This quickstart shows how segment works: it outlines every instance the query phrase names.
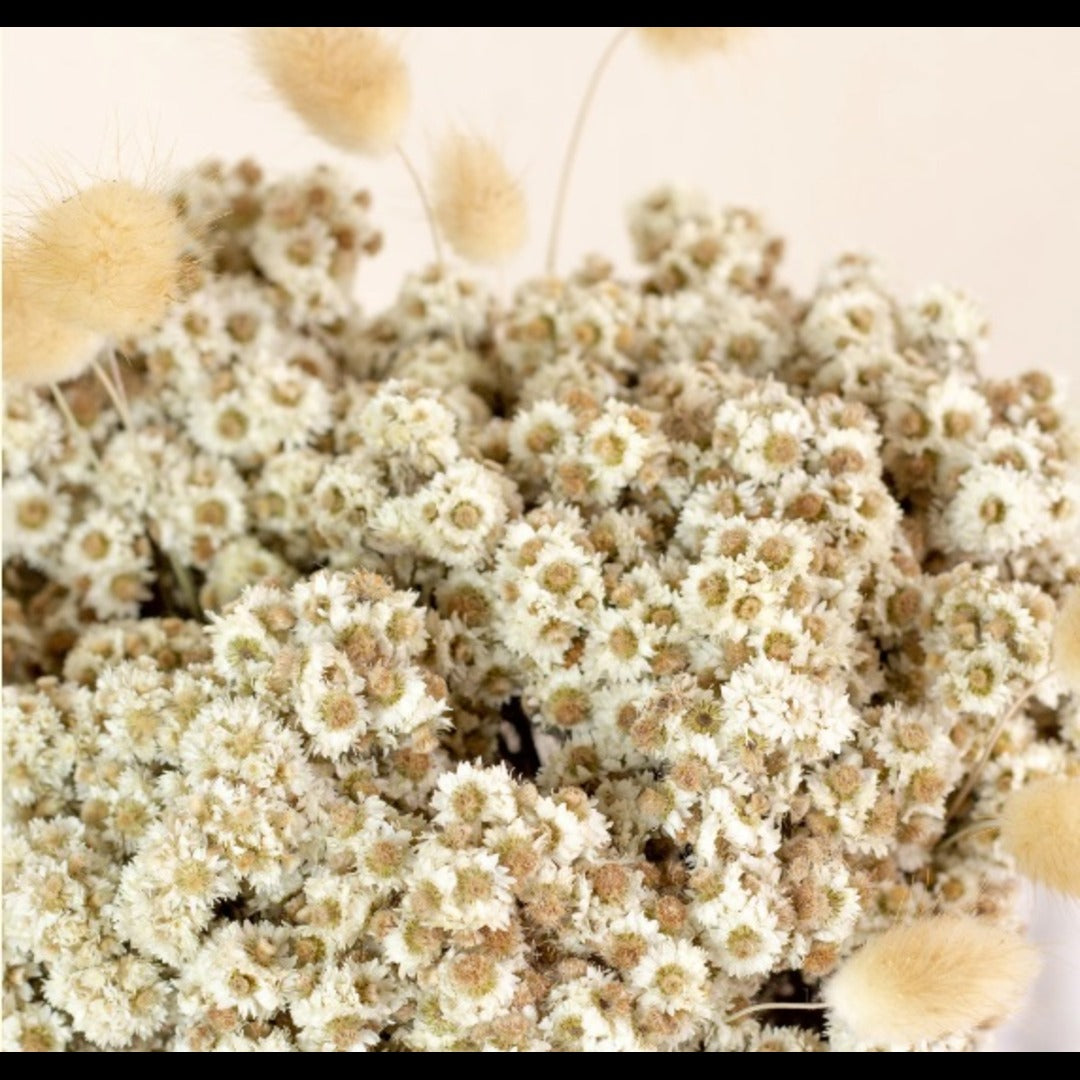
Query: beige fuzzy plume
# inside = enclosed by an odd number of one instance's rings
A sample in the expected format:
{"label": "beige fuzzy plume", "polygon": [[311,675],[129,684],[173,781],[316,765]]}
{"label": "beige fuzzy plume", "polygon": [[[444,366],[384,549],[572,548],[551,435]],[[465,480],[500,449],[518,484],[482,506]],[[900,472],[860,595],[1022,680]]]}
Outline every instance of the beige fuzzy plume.
{"label": "beige fuzzy plume", "polygon": [[1080,899],[1080,779],[1051,778],[1036,781],[1010,794],[1003,809],[1001,833],[1003,844],[1016,860],[1020,871],[1029,878],[1052,889]]}
{"label": "beige fuzzy plume", "polygon": [[444,140],[436,154],[433,184],[433,208],[437,223],[456,252],[472,262],[497,262],[516,252],[525,240],[527,229],[527,205],[521,185],[509,172],[497,150],[484,138],[454,134]]}
{"label": "beige fuzzy plume", "polygon": [[747,29],[742,27],[638,27],[640,37],[650,50],[665,59],[676,61],[686,61],[696,59],[708,53],[727,51]]}
{"label": "beige fuzzy plume", "polygon": [[935,916],[895,927],[872,939],[849,958],[825,986],[823,995],[835,1021],[841,1022],[859,1041],[875,1044],[911,1044],[964,1033],[1002,1021],[1018,1007],[1039,968],[1037,950],[1015,932],[970,916]]}
{"label": "beige fuzzy plume", "polygon": [[252,29],[251,38],[255,61],[274,88],[313,131],[344,150],[379,154],[393,148],[399,139],[409,110],[411,91],[407,67],[398,49],[375,27],[260,27]]}
{"label": "beige fuzzy plume", "polygon": [[3,260],[3,376],[8,380],[38,385],[62,382],[83,372],[88,366],[98,344],[97,336],[84,329],[57,321],[35,301],[35,291],[28,283],[16,243],[7,242]]}
{"label": "beige fuzzy plume", "polygon": [[184,267],[185,232],[173,203],[165,194],[123,180],[97,182],[64,199],[49,202],[40,209],[19,244],[20,275],[34,304],[52,319],[88,331],[118,337],[147,330],[161,319],[171,299],[176,296]]}
{"label": "beige fuzzy plume", "polygon": [[1052,643],[1052,652],[1055,671],[1073,692],[1080,693],[1080,588],[1073,588],[1060,603],[1054,629]]}

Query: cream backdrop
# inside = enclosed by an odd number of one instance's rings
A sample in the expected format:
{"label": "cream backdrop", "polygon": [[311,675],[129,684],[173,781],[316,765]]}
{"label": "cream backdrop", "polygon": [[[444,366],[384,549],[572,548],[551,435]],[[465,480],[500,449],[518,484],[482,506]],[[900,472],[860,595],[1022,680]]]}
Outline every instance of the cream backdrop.
{"label": "cream backdrop", "polygon": [[[621,207],[653,184],[671,180],[705,189],[714,199],[757,207],[788,239],[787,276],[805,287],[828,255],[853,247],[878,254],[903,288],[935,280],[962,285],[985,302],[995,332],[988,367],[999,374],[1041,365],[1062,376],[1074,374],[1080,349],[1077,259],[1080,246],[1080,34],[1077,28],[776,28],[763,28],[730,56],[685,69],[660,64],[627,41],[600,90],[580,154],[565,223],[562,265],[593,249],[627,259]],[[4,206],[10,211],[53,175],[179,167],[213,154],[229,158],[250,154],[277,168],[334,157],[372,190],[387,248],[362,270],[358,295],[369,308],[387,302],[403,272],[431,254],[413,193],[396,161],[347,160],[328,151],[272,102],[248,69],[239,28],[7,27],[3,39]],[[560,156],[588,72],[614,28],[417,28],[402,30],[416,90],[407,146],[419,161],[448,124],[496,136],[532,197],[532,234],[526,251],[504,271],[505,284],[539,269]],[[1036,1002],[1000,1042],[1011,1049],[1080,1051],[1080,908],[1037,896],[1033,931],[1051,954]]]}

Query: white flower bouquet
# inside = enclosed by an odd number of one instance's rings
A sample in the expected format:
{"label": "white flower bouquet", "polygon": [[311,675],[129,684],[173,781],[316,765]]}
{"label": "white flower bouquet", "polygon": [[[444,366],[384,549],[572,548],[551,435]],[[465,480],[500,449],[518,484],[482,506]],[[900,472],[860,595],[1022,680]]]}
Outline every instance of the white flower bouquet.
{"label": "white flower bouquet", "polygon": [[[979,374],[986,320],[966,294],[940,285],[900,298],[868,258],[840,256],[805,297],[778,279],[782,244],[755,215],[666,188],[630,209],[637,272],[591,259],[568,277],[549,272],[501,298],[475,283],[445,248],[467,259],[500,259],[524,236],[525,195],[487,141],[455,135],[442,146],[430,186],[405,159],[431,216],[436,256],[381,314],[362,312],[352,274],[381,244],[369,198],[338,172],[267,177],[254,162],[203,165],[166,190],[106,179],[45,207],[4,252],[4,1049],[19,1051],[680,1051],[963,1050],[1018,1005],[1038,964],[1012,909],[1018,872],[1073,896],[1080,893],[1080,619],[1075,440],[1053,381],[1038,372],[996,382]],[[374,28],[261,28],[255,58],[298,115],[333,142],[363,154],[395,149],[410,95],[404,60]],[[730,45],[732,28],[640,28],[645,42],[677,58]]]}

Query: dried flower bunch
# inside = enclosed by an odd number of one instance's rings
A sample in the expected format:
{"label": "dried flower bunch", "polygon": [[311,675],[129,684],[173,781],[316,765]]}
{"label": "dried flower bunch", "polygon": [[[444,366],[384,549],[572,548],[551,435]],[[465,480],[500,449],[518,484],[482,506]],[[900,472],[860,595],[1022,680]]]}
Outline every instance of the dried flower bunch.
{"label": "dried flower bunch", "polygon": [[[987,322],[966,294],[937,285],[901,299],[867,258],[843,255],[802,298],[776,279],[782,244],[755,215],[665,188],[630,209],[630,231],[642,271],[626,275],[593,258],[568,277],[538,277],[501,299],[443,259],[405,280],[390,310],[368,316],[355,300],[380,242],[367,195],[327,168],[275,179],[250,162],[205,165],[180,182],[147,260],[160,278],[117,276],[100,309],[5,273],[5,308],[40,313],[15,329],[55,363],[46,379],[7,379],[4,400],[4,1049],[174,1051],[679,1051],[966,1050],[1019,1003],[1039,963],[1012,910],[1018,871],[1065,893],[1080,894],[1080,604],[1074,443],[1055,384],[1039,372],[997,382],[979,374]],[[372,27],[346,41],[306,27],[300,84],[283,28],[266,28],[261,61],[307,123],[360,150],[395,142],[408,97],[407,73]],[[522,191],[486,143],[456,136],[440,150],[431,202],[433,224],[461,256],[498,259],[522,240]],[[70,335],[102,336],[123,353],[124,424],[100,379],[68,363]],[[372,103],[367,75],[337,99],[316,81],[359,49],[392,85]],[[729,28],[643,28],[717,33],[650,36],[669,55],[727,45]],[[141,284],[168,301],[145,320]],[[45,264],[62,279],[62,228]],[[56,400],[39,387],[69,377]]]}

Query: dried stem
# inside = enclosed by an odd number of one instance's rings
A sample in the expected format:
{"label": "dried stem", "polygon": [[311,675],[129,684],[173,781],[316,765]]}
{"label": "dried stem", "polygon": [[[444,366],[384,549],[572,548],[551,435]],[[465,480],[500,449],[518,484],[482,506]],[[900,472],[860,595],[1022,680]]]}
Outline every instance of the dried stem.
{"label": "dried stem", "polygon": [[1000,820],[995,818],[982,820],[966,826],[940,842],[937,847],[938,852],[944,850],[972,835],[1000,828]]}
{"label": "dried stem", "polygon": [[593,71],[577,113],[563,162],[558,185],[554,212],[546,257],[546,270],[549,276],[555,275],[559,239],[570,180],[578,148],[593,100],[605,72],[618,48],[631,32],[632,27],[623,27],[614,36],[601,55]]}
{"label": "dried stem", "polygon": [[91,362],[91,367],[101,383],[117,411],[124,427],[130,429],[132,425],[130,413],[121,392],[113,384],[111,377],[95,357]]}
{"label": "dried stem", "polygon": [[394,149],[408,173],[419,196],[428,224],[434,248],[436,262],[441,271],[444,266],[444,259],[441,240],[434,213],[426,190],[419,172],[399,142]]}
{"label": "dried stem", "polygon": [[1006,725],[1015,718],[1039,688],[1050,679],[1052,673],[1048,673],[1030,685],[998,720],[988,736],[982,753],[954,799],[946,816],[947,821],[957,816],[963,809],[973,789],[990,758],[998,738]]}
{"label": "dried stem", "polygon": [[[454,297],[450,293],[450,283],[435,214],[422,179],[414,164],[400,144],[395,144],[395,150],[411,179],[421,202],[428,224],[432,240],[438,271],[443,278],[443,283],[447,291],[450,308],[456,308]],[[458,313],[454,311],[454,335],[456,347],[461,351],[465,350],[464,334]]]}
{"label": "dried stem", "polygon": [[206,618],[199,600],[198,594],[189,570],[181,560],[170,553],[166,554],[190,615],[201,622],[206,622]]}
{"label": "dried stem", "polygon": [[794,1010],[817,1011],[825,1010],[828,1006],[822,1002],[796,1003],[764,1002],[749,1006],[726,1017],[725,1022],[730,1024],[752,1014],[777,1010]]}
{"label": "dried stem", "polygon": [[55,383],[51,383],[49,387],[57,407],[68,426],[73,438],[84,440],[92,458],[97,460],[97,453],[87,432],[78,424],[77,420],[60,387]]}
{"label": "dried stem", "polygon": [[110,369],[118,394],[122,400],[126,409],[130,417],[130,409],[127,394],[119,364],[119,355],[116,349],[110,349],[109,353],[110,357]]}
{"label": "dried stem", "polygon": [[179,591],[187,615],[201,622],[207,622],[206,617],[201,605],[195,583],[190,571],[181,558],[172,552],[165,549],[155,541],[151,540],[157,556],[167,562],[173,576],[176,587]]}

